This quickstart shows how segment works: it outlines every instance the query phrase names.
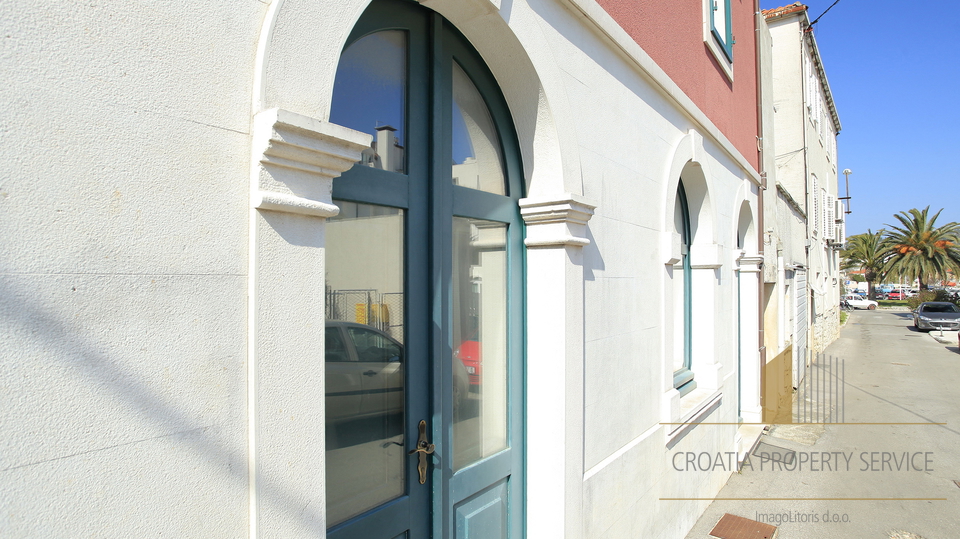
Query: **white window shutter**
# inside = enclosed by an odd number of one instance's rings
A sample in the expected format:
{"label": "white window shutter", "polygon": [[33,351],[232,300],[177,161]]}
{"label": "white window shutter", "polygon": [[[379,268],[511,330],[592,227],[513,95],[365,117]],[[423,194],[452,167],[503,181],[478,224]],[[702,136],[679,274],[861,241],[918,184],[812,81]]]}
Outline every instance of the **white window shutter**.
{"label": "white window shutter", "polygon": [[832,236],[833,230],[833,222],[831,217],[832,213],[829,206],[830,200],[830,195],[828,195],[826,189],[823,190],[823,224],[824,236]]}
{"label": "white window shutter", "polygon": [[834,196],[829,194],[825,194],[825,212],[824,235],[825,239],[831,241],[835,239],[835,209],[836,201]]}
{"label": "white window shutter", "polygon": [[812,224],[811,229],[812,233],[816,234],[816,232],[820,230],[821,220],[820,211],[821,197],[818,180],[816,176],[812,176],[811,200],[812,204],[812,214],[808,216],[808,221]]}

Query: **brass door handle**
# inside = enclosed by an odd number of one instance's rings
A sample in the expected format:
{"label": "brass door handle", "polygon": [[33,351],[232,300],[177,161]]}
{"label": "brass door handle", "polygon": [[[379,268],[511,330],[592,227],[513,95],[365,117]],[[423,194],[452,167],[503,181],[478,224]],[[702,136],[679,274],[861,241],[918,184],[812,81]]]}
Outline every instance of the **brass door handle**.
{"label": "brass door handle", "polygon": [[418,454],[418,464],[419,480],[420,484],[425,484],[426,480],[427,464],[427,455],[434,453],[435,445],[427,441],[426,434],[426,424],[425,420],[420,420],[418,427],[419,433],[417,445],[414,449],[408,452],[409,455]]}

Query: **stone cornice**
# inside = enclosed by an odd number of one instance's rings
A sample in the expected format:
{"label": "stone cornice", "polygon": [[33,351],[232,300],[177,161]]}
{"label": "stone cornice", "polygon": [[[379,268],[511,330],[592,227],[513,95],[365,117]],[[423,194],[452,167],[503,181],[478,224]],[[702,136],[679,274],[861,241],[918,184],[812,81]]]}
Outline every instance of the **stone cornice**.
{"label": "stone cornice", "polygon": [[253,208],[321,217],[333,217],[340,211],[331,200],[332,179],[349,169],[359,160],[363,150],[370,146],[371,136],[340,126],[280,109],[269,109],[256,115],[254,122],[253,151],[254,169],[251,202]]}
{"label": "stone cornice", "polygon": [[586,224],[592,216],[597,205],[581,196],[568,193],[564,193],[554,197],[528,198],[520,200],[521,215],[527,227],[527,236],[525,243],[528,248],[571,246],[580,247],[591,244],[586,235]]}
{"label": "stone cornice", "polygon": [[806,221],[806,214],[804,210],[799,203],[795,200],[787,189],[779,182],[777,182],[776,185],[778,193],[780,193],[791,207]]}
{"label": "stone cornice", "polygon": [[762,269],[764,262],[764,258],[761,256],[742,256],[737,259],[738,269],[741,273],[758,272]]}

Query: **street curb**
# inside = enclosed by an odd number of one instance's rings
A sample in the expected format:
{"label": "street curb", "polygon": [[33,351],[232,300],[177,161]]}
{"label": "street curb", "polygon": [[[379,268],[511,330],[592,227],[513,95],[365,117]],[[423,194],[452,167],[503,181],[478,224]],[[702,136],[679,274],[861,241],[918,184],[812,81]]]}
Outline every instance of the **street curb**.
{"label": "street curb", "polygon": [[947,331],[943,332],[943,337],[940,336],[939,331],[931,331],[927,333],[938,343],[945,344],[953,344],[958,342],[958,332],[954,331]]}

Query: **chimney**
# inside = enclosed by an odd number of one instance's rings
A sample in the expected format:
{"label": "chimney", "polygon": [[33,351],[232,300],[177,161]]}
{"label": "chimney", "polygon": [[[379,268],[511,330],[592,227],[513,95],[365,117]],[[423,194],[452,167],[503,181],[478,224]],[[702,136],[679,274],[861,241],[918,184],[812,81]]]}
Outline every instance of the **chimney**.
{"label": "chimney", "polygon": [[399,154],[394,133],[396,129],[388,125],[376,127],[377,132],[376,141],[377,152],[380,156],[382,169],[393,172],[402,171],[402,158]]}

